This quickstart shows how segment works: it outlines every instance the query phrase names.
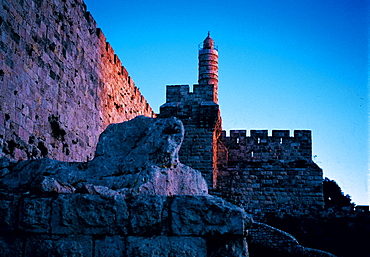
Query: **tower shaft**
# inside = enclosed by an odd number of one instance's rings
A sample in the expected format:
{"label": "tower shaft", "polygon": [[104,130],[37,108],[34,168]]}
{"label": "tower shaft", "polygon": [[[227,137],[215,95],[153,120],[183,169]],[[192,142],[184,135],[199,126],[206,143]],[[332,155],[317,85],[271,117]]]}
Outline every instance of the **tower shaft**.
{"label": "tower shaft", "polygon": [[214,40],[211,38],[209,32],[207,38],[200,44],[198,57],[199,61],[199,69],[198,84],[214,84],[214,102],[218,104],[218,48],[214,44]]}

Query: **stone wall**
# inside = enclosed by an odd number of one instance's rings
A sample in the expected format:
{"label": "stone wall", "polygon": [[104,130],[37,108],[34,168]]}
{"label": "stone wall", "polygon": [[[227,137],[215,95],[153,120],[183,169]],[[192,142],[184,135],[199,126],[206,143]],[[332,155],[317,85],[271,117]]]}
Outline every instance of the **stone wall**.
{"label": "stone wall", "polygon": [[323,171],[311,160],[311,131],[305,130],[294,130],[294,137],[290,137],[288,130],[274,130],[269,138],[267,130],[251,130],[250,137],[246,137],[246,130],[231,130],[229,138],[223,130],[218,146],[218,157],[219,173],[216,194],[237,205],[242,206],[258,220],[263,220],[264,215],[269,212],[275,212],[291,214],[299,216],[324,207],[322,182],[323,178]]}
{"label": "stone wall", "polygon": [[188,85],[167,86],[166,103],[160,107],[160,117],[176,116],[183,122],[186,132],[183,144],[180,150],[180,161],[192,167],[201,171],[209,185],[210,192],[244,208],[258,220],[263,220],[265,214],[269,212],[277,212],[299,215],[305,214],[313,210],[322,209],[324,205],[322,186],[323,172],[312,160],[312,149],[311,130],[295,130],[292,138],[288,130],[272,130],[272,136],[268,136],[268,130],[251,130],[249,138],[246,134],[246,130],[231,130],[230,136],[226,136],[226,132],[221,130],[221,121],[219,107],[214,101],[214,85],[194,85],[194,92],[190,92]]}
{"label": "stone wall", "polygon": [[185,137],[179,153],[181,162],[189,166],[202,172],[211,190],[216,185],[217,163],[217,139],[221,132],[221,118],[218,104],[214,102],[214,85],[207,84],[193,85],[193,92],[190,92],[188,85],[171,85],[167,86],[166,95],[166,103],[160,107],[160,117],[169,117],[173,116],[177,117],[183,122],[185,129]]}
{"label": "stone wall", "polygon": [[290,137],[290,130],[272,130],[272,136],[268,136],[268,130],[250,130],[250,137],[246,136],[246,130],[230,130],[230,136],[226,136],[226,131],[223,131],[220,139],[227,148],[228,150],[228,163],[236,163],[242,161],[258,161],[281,160],[290,161],[302,159],[310,161],[312,157],[312,149],[311,130],[294,130],[294,137]]}
{"label": "stone wall", "polygon": [[322,171],[315,163],[302,160],[287,163],[275,162],[241,162],[234,166],[230,166],[219,171],[217,194],[218,195],[239,206],[243,206],[248,213],[251,213],[256,220],[264,221],[264,216],[270,212],[274,213],[287,214],[299,216],[310,212],[314,210],[321,210],[324,206],[322,183]]}
{"label": "stone wall", "polygon": [[226,202],[219,198],[208,196],[176,196],[170,197],[154,195],[141,196],[125,200],[122,196],[104,196],[84,194],[36,195],[17,195],[4,192],[0,192],[0,251],[2,257],[26,256],[84,256],[88,257],[109,256],[190,256],[249,256],[245,237],[247,228],[251,225],[251,221],[243,210]]}
{"label": "stone wall", "polygon": [[138,115],[155,116],[151,108],[136,86],[103,34],[81,0],[2,0],[0,8],[0,156],[5,156],[13,160],[30,159],[44,157],[67,161],[84,161],[92,159],[98,136],[108,124],[128,120]]}
{"label": "stone wall", "polygon": [[[98,137],[108,124],[128,120],[138,115],[155,116],[151,108],[137,88],[103,34],[81,0],[3,0],[0,9],[0,157],[4,156],[12,160],[31,159],[45,157],[65,161],[86,161],[92,159]],[[179,153],[180,161],[193,168],[201,171],[207,182],[211,192],[242,206],[258,217],[262,213],[277,210],[284,212],[295,211],[304,213],[310,208],[319,208],[323,206],[322,191],[322,171],[311,159],[311,132],[304,130],[295,131],[292,138],[286,130],[273,131],[271,138],[265,130],[251,130],[251,136],[247,138],[245,130],[231,131],[229,138],[225,132],[221,133],[221,120],[219,106],[217,102],[217,88],[211,84],[194,85],[192,93],[188,85],[179,85],[167,86],[166,103],[160,107],[160,117],[176,116],[182,120],[185,128],[185,138]]]}

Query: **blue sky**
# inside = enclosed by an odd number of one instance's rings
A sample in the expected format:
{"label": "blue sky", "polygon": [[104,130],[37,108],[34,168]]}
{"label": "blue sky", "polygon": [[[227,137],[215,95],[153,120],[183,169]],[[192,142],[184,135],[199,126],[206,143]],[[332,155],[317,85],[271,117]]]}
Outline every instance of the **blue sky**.
{"label": "blue sky", "polygon": [[345,193],[350,195],[356,204],[369,204],[368,145],[369,141],[368,126],[368,41],[367,14],[370,4],[365,0],[247,0],[243,1],[221,0],[210,1],[180,0],[124,0],[85,0],[86,5],[138,87],[156,112],[165,101],[165,85],[170,84],[197,84],[197,48],[209,31],[219,49],[219,100],[224,130],[237,129],[271,129],[310,129],[313,134],[313,153],[315,162],[324,170],[324,176],[336,181]]}

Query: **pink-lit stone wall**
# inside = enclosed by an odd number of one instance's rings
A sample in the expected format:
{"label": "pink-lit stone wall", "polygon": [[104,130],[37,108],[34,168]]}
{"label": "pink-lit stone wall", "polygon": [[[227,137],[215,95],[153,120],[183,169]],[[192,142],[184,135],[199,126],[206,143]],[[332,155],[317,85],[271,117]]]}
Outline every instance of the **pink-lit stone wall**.
{"label": "pink-lit stone wall", "polygon": [[151,108],[136,86],[103,34],[81,0],[2,0],[0,7],[0,157],[4,156],[16,160],[46,157],[66,161],[85,161],[92,158],[99,135],[108,124],[126,121],[138,115],[155,116]]}

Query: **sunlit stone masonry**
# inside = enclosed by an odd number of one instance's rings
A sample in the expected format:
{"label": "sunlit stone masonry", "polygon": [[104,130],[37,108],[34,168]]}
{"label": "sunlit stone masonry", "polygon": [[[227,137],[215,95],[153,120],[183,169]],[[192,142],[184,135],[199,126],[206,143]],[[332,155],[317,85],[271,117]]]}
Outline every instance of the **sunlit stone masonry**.
{"label": "sunlit stone masonry", "polygon": [[102,32],[97,26],[82,0],[2,0],[0,6],[0,151],[0,155],[15,160],[24,160],[45,157],[66,161],[84,161],[92,159],[99,135],[109,124],[128,120],[140,115],[155,116],[150,106],[135,84]]}

